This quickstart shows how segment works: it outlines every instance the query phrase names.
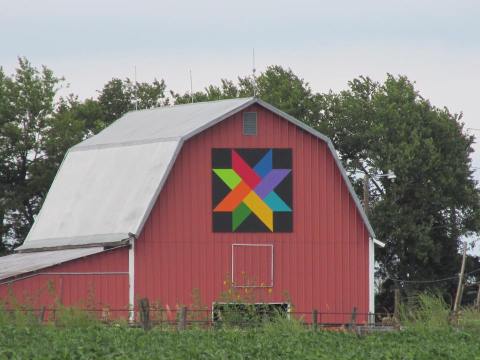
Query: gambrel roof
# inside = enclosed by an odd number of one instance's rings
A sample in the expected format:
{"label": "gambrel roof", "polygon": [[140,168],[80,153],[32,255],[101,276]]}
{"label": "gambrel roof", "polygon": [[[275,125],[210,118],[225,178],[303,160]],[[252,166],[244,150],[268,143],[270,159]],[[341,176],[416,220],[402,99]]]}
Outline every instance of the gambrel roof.
{"label": "gambrel roof", "polygon": [[256,98],[242,98],[167,107],[129,112],[98,134],[73,147],[68,151],[51,187],[39,214],[23,245],[16,250],[23,251],[32,251],[44,249],[119,245],[140,234],[144,224],[151,211],[180,150],[184,141],[253,104],[257,104],[273,112],[326,142],[365,224],[374,239],[374,232],[331,142],[327,137],[287,114]]}

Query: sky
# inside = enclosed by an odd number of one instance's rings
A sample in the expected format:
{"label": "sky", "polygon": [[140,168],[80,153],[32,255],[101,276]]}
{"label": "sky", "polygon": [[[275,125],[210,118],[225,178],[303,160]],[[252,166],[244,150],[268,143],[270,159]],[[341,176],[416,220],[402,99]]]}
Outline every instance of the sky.
{"label": "sky", "polygon": [[[262,71],[269,65],[276,64],[291,68],[295,73],[309,82],[313,90],[321,92],[345,89],[348,81],[361,74],[382,82],[388,73],[405,75],[416,83],[417,89],[436,106],[446,106],[453,112],[463,112],[466,128],[480,128],[480,115],[477,92],[480,68],[480,2],[465,0],[381,0],[294,1],[248,0],[237,1],[85,0],[80,1],[60,0],[0,0],[0,64],[8,74],[14,71],[18,56],[26,56],[35,66],[46,65],[71,84],[61,92],[78,94],[80,98],[93,97],[111,77],[134,78],[135,67],[138,81],[151,81],[155,78],[165,79],[168,87],[179,92],[190,91],[189,72],[191,68],[194,92],[223,78],[232,79],[252,73],[252,49],[255,48],[257,70]],[[480,167],[480,145],[475,143],[474,166]],[[480,136],[480,131],[470,130],[474,134]]]}

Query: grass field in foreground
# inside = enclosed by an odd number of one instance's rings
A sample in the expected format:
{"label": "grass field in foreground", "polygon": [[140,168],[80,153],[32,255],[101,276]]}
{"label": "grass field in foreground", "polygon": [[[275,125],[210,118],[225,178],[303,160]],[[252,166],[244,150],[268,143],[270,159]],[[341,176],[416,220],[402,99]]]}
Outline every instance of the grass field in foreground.
{"label": "grass field in foreground", "polygon": [[135,328],[98,326],[61,328],[52,326],[22,327],[14,326],[1,326],[0,331],[0,359],[245,359],[470,359],[480,359],[480,333],[449,328],[443,329],[409,329],[398,332],[368,335],[360,338],[353,334],[324,331],[315,332],[278,324],[260,329],[240,330],[231,329],[221,330],[190,330],[182,332],[153,330],[148,332]]}
{"label": "grass field in foreground", "polygon": [[280,318],[258,327],[239,329],[233,326],[226,326],[222,329],[194,329],[183,331],[153,329],[147,332],[139,328],[131,328],[125,325],[103,325],[96,320],[76,311],[65,311],[56,324],[38,324],[36,319],[23,316],[23,312],[0,316],[0,359],[281,359],[462,359],[480,359],[480,313],[473,309],[463,309],[457,322],[452,326],[449,307],[439,297],[421,296],[415,310],[405,311],[402,315],[403,330],[387,333],[376,333],[360,337],[352,333],[329,331],[313,331],[305,327],[299,322]]}

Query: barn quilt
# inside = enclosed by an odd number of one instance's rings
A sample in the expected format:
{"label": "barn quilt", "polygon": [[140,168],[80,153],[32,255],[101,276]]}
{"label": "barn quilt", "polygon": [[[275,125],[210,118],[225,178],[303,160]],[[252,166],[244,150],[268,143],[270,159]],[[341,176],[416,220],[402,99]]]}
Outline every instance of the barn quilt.
{"label": "barn quilt", "polygon": [[212,149],[212,182],[213,232],[292,232],[292,150],[283,148],[251,149]]}

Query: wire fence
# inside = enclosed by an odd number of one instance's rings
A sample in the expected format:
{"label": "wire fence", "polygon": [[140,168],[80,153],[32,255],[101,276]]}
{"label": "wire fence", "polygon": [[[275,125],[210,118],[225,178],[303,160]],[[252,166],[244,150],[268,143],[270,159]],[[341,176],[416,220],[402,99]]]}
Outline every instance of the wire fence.
{"label": "wire fence", "polygon": [[222,308],[195,308],[181,307],[173,309],[158,308],[149,305],[148,301],[141,300],[136,308],[75,308],[71,307],[43,306],[35,308],[24,308],[20,307],[12,308],[4,307],[0,309],[0,315],[15,317],[20,314],[35,319],[40,323],[50,323],[62,325],[66,316],[70,318],[75,316],[82,317],[108,324],[117,324],[122,321],[133,327],[141,327],[147,330],[153,327],[158,327],[162,329],[174,329],[183,330],[195,327],[204,328],[216,328],[226,326],[233,326],[243,328],[257,327],[279,319],[285,319],[294,320],[303,326],[314,329],[329,328],[355,328],[360,326],[379,327],[391,326],[396,325],[392,315],[387,313],[371,313],[359,312],[354,307],[351,312],[341,312],[319,311],[315,309],[309,312],[292,311],[283,309],[275,309],[271,307],[258,305],[250,306],[244,303],[242,308],[238,308],[238,304],[229,307],[224,304]]}

